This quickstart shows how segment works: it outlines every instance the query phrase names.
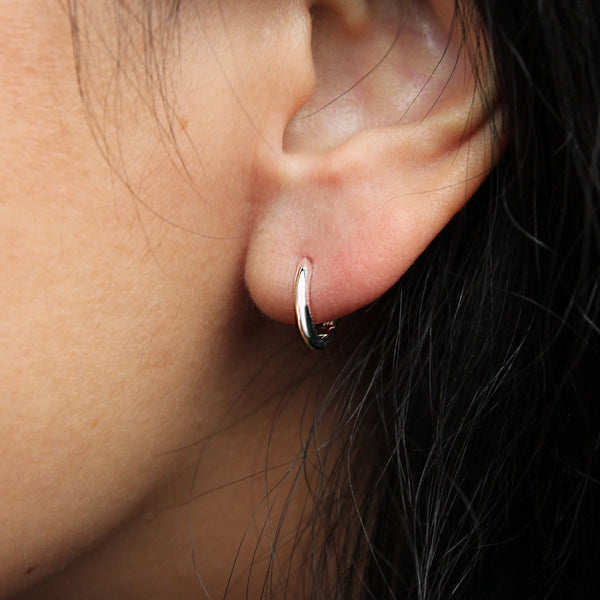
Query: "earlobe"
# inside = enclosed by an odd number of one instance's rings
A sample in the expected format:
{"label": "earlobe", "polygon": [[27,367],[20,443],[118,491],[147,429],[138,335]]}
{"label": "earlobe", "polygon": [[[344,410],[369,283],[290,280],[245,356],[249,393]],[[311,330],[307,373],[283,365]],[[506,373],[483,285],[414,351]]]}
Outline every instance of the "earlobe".
{"label": "earlobe", "polygon": [[[276,320],[294,323],[294,282],[298,264],[307,256],[313,265],[311,294],[314,321],[332,321],[371,302],[392,286],[475,191],[491,168],[498,143],[493,134],[493,121],[474,89],[470,64],[458,43],[447,40],[438,16],[442,7],[410,2],[412,13],[402,13],[397,2],[373,1],[367,25],[358,35],[340,15],[341,1],[321,9],[313,46],[317,83],[313,97],[291,121],[282,136],[280,153],[257,151],[256,217],[249,241],[245,275],[250,295],[263,312]],[[397,28],[390,27],[391,15],[396,21]],[[370,63],[377,67],[369,72]],[[350,82],[359,80],[354,88]]]}

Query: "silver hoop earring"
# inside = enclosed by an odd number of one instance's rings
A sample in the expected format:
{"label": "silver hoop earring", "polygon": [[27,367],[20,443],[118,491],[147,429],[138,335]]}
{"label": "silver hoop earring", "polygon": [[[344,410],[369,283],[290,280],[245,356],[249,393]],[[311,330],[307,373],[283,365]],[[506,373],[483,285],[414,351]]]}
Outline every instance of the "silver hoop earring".
{"label": "silver hoop earring", "polygon": [[314,324],[310,310],[309,301],[310,278],[312,273],[312,266],[308,259],[304,259],[298,267],[296,276],[295,287],[295,306],[296,318],[299,331],[302,338],[309,348],[313,350],[324,350],[329,346],[333,338],[336,327],[336,321]]}

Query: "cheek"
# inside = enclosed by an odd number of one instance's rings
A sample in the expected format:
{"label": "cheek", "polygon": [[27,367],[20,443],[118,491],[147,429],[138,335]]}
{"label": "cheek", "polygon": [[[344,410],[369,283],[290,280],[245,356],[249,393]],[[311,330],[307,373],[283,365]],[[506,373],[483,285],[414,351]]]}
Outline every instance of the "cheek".
{"label": "cheek", "polygon": [[[253,67],[274,52],[268,21],[274,18],[273,7],[263,3],[252,9],[258,28],[244,27],[237,2],[222,6],[229,29],[213,14],[199,15],[184,3],[193,18],[182,21],[180,54],[166,62],[170,73],[165,90],[138,86],[142,80],[117,74],[109,52],[94,54],[82,81],[87,103],[83,111],[74,72],[70,30],[58,3],[40,23],[36,3],[0,5],[0,20],[13,32],[32,22],[26,37],[2,36],[2,50],[10,59],[1,65],[0,117],[5,126],[0,154],[0,300],[0,498],[0,580],[14,590],[57,568],[137,514],[167,481],[189,468],[180,456],[166,451],[183,447],[212,432],[228,407],[215,399],[236,396],[249,373],[234,374],[227,382],[216,380],[220,344],[226,345],[230,328],[246,326],[241,315],[248,301],[242,278],[248,228],[253,216],[248,194],[255,176],[251,163],[258,144],[268,149],[270,136],[280,134],[284,123],[272,123],[257,109],[267,92],[255,80]],[[310,75],[293,83],[281,78],[284,65],[280,60],[270,75],[282,85],[310,86]],[[262,31],[262,42],[257,44],[253,31]]]}
{"label": "cheek", "polygon": [[[183,279],[171,264],[170,273],[160,269],[159,257],[149,247],[131,204],[117,201],[110,195],[83,194],[76,181],[65,181],[61,182],[79,201],[52,195],[17,197],[2,205],[0,224],[0,251],[3,257],[0,279],[1,310],[0,316],[0,520],[3,542],[0,546],[0,582],[26,572],[25,560],[35,562],[39,572],[126,519],[173,469],[170,458],[159,455],[198,434],[192,391],[201,373],[193,371],[197,330],[183,331],[180,318],[190,318],[199,300],[173,293]],[[171,253],[168,234],[148,225],[153,240],[160,236]]]}
{"label": "cheek", "polygon": [[[165,482],[181,469],[180,456],[166,453],[208,434],[213,426],[208,416],[221,410],[211,398],[211,372],[216,369],[204,336],[215,338],[225,328],[242,293],[232,282],[240,271],[243,221],[233,209],[243,196],[243,178],[231,173],[232,162],[244,174],[243,158],[229,152],[236,128],[221,117],[231,107],[205,86],[205,95],[188,103],[188,124],[178,119],[177,151],[152,115],[139,111],[134,121],[104,122],[112,164],[109,168],[89,129],[74,75],[68,27],[53,14],[43,37],[31,37],[28,46],[5,36],[1,50],[11,59],[0,64],[0,119],[5,124],[0,152],[0,401],[0,583],[0,597],[59,566],[139,512]],[[38,6],[25,2],[9,22],[18,31]],[[145,103],[128,87],[120,89],[124,106]],[[45,48],[52,48],[52,61],[44,61]],[[225,128],[211,124],[211,112]]]}

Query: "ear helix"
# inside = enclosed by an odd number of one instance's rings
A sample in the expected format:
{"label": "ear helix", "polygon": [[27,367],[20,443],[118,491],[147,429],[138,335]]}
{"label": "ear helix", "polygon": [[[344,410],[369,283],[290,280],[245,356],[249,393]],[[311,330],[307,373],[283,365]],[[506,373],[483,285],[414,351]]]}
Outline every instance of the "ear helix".
{"label": "ear helix", "polygon": [[312,264],[309,260],[305,258],[300,263],[297,270],[295,284],[295,310],[298,329],[303,340],[311,350],[323,350],[327,348],[333,339],[336,327],[336,321],[328,321],[324,323],[314,324],[310,309],[310,284],[312,272]]}

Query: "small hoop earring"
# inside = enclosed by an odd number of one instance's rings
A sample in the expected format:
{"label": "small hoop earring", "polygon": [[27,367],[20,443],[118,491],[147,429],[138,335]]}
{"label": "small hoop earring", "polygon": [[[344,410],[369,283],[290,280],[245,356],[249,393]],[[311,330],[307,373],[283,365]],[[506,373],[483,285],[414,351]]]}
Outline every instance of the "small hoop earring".
{"label": "small hoop earring", "polygon": [[308,259],[304,259],[298,266],[295,283],[295,306],[296,318],[299,331],[302,338],[309,348],[313,350],[324,350],[329,346],[333,338],[336,327],[336,321],[314,324],[310,310],[309,301],[310,280],[312,272],[312,265]]}

